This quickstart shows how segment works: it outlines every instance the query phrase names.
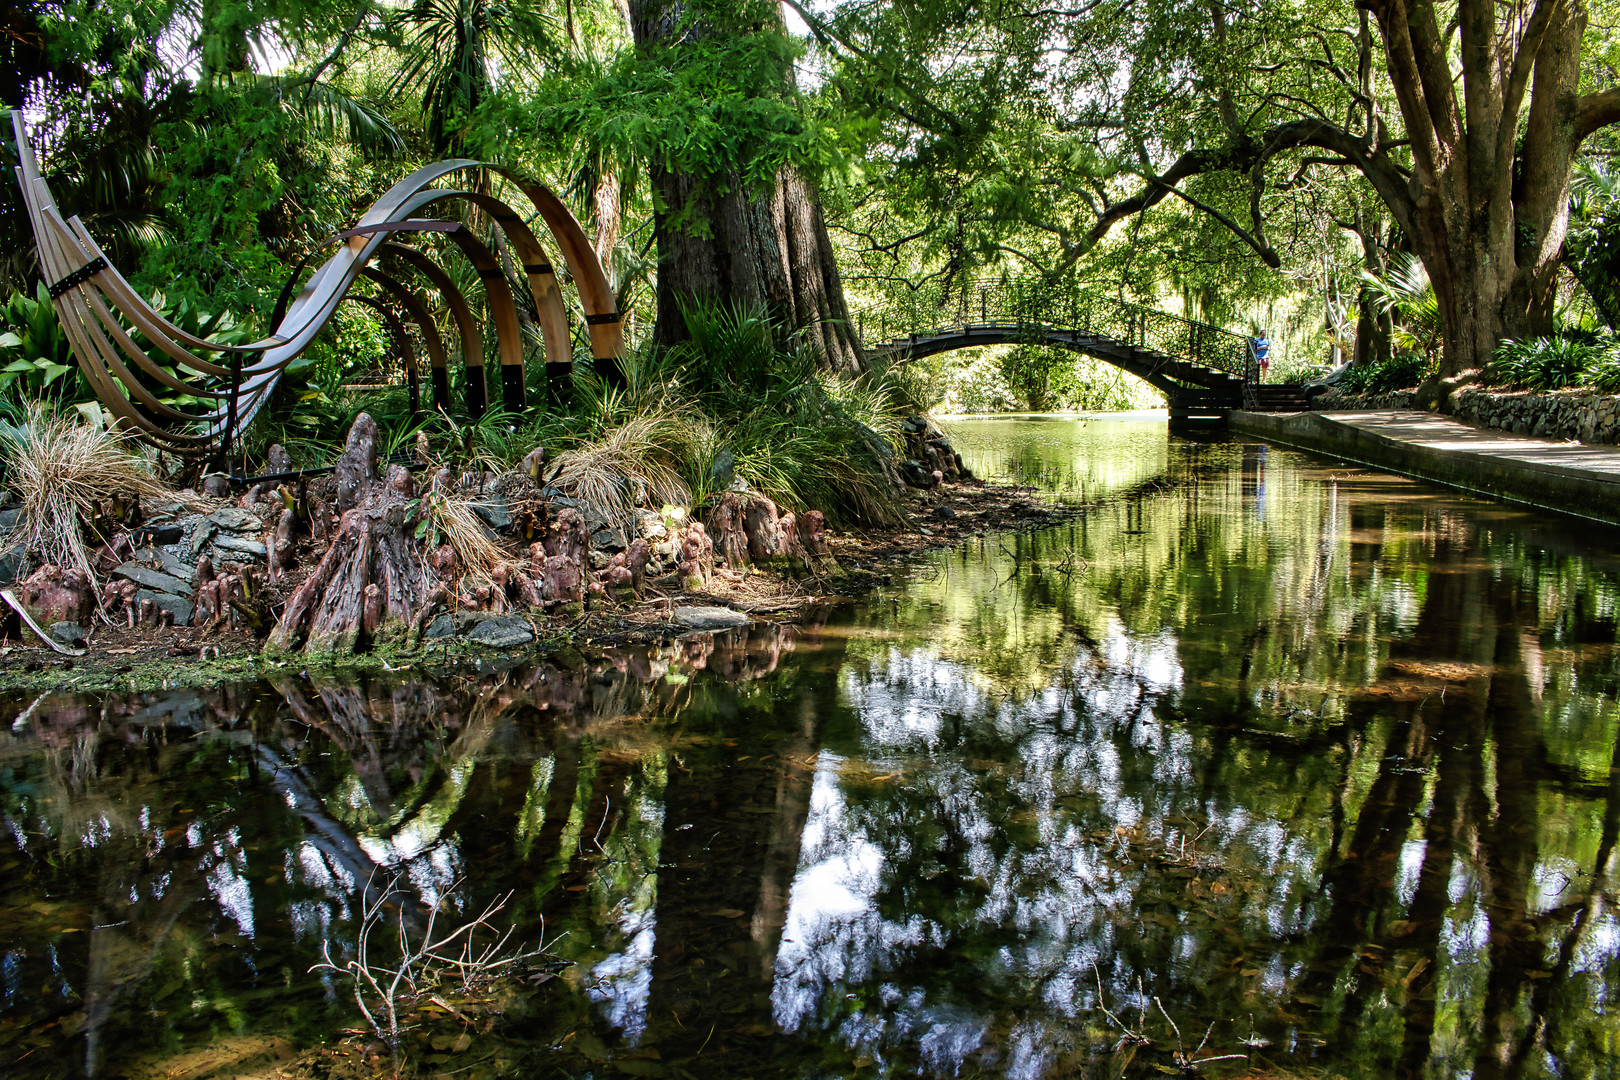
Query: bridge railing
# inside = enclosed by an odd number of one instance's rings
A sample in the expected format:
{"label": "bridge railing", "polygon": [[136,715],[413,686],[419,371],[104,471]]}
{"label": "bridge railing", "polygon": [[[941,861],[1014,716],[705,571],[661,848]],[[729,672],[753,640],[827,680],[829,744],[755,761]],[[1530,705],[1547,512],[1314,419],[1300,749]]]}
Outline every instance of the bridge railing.
{"label": "bridge railing", "polygon": [[903,292],[856,314],[858,329],[867,348],[875,351],[906,338],[965,326],[995,326],[1030,330],[1030,343],[1037,343],[1048,330],[1074,331],[1191,361],[1242,378],[1247,386],[1255,381],[1255,361],[1247,338],[1218,327],[1097,293],[1058,288],[1041,281],[990,280],[959,283],[945,289],[936,285]]}

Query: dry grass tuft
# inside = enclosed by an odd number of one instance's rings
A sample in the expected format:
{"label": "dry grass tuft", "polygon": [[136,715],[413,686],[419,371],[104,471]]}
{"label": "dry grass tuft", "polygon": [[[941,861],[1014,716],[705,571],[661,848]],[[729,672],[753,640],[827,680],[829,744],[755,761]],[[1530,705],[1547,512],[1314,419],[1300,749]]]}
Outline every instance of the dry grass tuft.
{"label": "dry grass tuft", "polygon": [[688,505],[692,495],[673,465],[675,449],[698,435],[693,421],[674,409],[640,412],[605,432],[602,437],[561,454],[551,486],[597,508],[614,520],[627,522],[638,503]]}
{"label": "dry grass tuft", "polygon": [[168,500],[173,494],[150,474],[148,464],[135,450],[132,436],[94,427],[70,413],[50,417],[36,407],[25,425],[0,427],[0,459],[6,467],[6,485],[22,498],[22,514],[7,541],[22,543],[30,561],[80,569],[96,582],[85,535],[99,510],[106,511],[115,496]]}
{"label": "dry grass tuft", "polygon": [[427,534],[436,543],[448,543],[456,553],[459,576],[476,584],[488,584],[495,566],[510,561],[507,555],[489,538],[482,521],[471,506],[478,496],[455,493],[433,491],[424,494],[421,506]]}

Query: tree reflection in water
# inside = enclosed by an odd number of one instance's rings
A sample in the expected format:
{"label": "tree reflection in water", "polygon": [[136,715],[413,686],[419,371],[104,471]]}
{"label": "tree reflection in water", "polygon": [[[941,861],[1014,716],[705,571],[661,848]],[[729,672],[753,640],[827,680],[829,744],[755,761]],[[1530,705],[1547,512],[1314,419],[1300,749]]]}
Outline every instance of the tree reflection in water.
{"label": "tree reflection in water", "polygon": [[[1615,1074],[1609,999],[1620,958],[1612,863],[1620,831],[1615,564],[1545,520],[1268,452],[1220,444],[1170,445],[1128,467],[1051,465],[1099,505],[1071,527],[962,546],[889,594],[815,625],[686,638],[664,647],[436,681],[276,679],[212,692],[15,702],[0,761],[9,844],[0,853],[6,931],[0,944],[0,1056],[10,1076],[155,1075],[187,1048],[262,1033],[314,1037],[353,1021],[345,994],[306,973],[325,940],[350,955],[361,893],[378,872],[402,874],[419,901],[467,909],[511,888],[520,935],[564,935],[565,977],[516,995],[487,1070],[535,1075],[1158,1075],[1176,1044],[1154,996],[1194,1044],[1213,1021],[1207,1054],[1251,1054],[1207,1067],[1208,1075],[1598,1076]],[[1037,471],[1066,445],[1046,428],[1018,466]],[[1101,1005],[1144,1025],[1150,1045],[1123,1040]]]}

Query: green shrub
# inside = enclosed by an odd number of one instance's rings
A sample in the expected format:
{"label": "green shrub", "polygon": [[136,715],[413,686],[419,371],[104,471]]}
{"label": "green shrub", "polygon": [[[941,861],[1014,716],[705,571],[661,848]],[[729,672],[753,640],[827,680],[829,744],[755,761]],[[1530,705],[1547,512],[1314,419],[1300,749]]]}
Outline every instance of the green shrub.
{"label": "green shrub", "polygon": [[1584,381],[1599,391],[1607,393],[1620,393],[1620,344],[1614,344],[1602,350],[1592,359],[1588,363],[1584,371]]}
{"label": "green shrub", "polygon": [[1492,360],[1486,367],[1485,378],[1489,383],[1535,390],[1552,390],[1585,383],[1587,368],[1604,357],[1604,350],[1599,346],[1564,337],[1553,336],[1516,341],[1506,339],[1500,343]]}
{"label": "green shrub", "polygon": [[1417,353],[1400,353],[1383,362],[1354,365],[1346,369],[1336,384],[1340,390],[1347,393],[1383,393],[1416,387],[1435,372],[1435,364],[1425,356]]}

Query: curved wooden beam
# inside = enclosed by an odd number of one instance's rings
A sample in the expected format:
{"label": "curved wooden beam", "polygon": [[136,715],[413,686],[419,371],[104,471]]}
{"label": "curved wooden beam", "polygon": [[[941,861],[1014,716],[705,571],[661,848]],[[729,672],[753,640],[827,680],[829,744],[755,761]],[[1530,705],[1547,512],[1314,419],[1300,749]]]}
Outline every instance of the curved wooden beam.
{"label": "curved wooden beam", "polygon": [[[494,252],[458,223],[415,219],[415,212],[441,201],[463,201],[488,212],[520,259],[541,324],[549,386],[571,370],[571,341],[556,268],[533,230],[506,202],[486,194],[431,186],[458,171],[485,167],[509,179],[532,202],[557,245],[580,294],[596,368],[604,379],[622,384],[623,334],[616,302],[599,259],[577,221],[555,193],[504,168],[466,159],[450,159],[419,168],[379,197],[353,227],[334,238],[335,249],[295,294],[290,287],[277,304],[272,334],[248,345],[223,345],[200,338],[166,319],[118,272],[78,218],[64,219],[41,175],[19,113],[12,114],[20,158],[17,173],[44,277],[53,287],[53,305],[84,376],[116,422],[163,448],[191,457],[217,450],[248,423],[269,399],[285,367],[311,344],[346,298],[377,306],[374,299],[350,294],[353,284],[363,275],[387,291],[422,329],[433,372],[435,405],[448,406],[448,369],[443,340],[426,305],[397,279],[369,265],[384,253],[406,260],[442,294],[455,319],[468,372],[468,411],[479,414],[487,402],[482,335],[469,305],[449,277],[424,254],[394,242],[399,231],[443,231],[478,271],[495,325],[505,407],[516,411],[524,405],[523,343],[512,289]],[[146,380],[173,391],[220,402],[216,408],[191,415],[155,396]],[[177,375],[136,342],[119,315],[180,369]],[[404,346],[411,374],[415,376],[415,356],[407,335]],[[397,335],[405,334],[395,312],[383,305]],[[228,366],[199,354],[232,357]]]}

